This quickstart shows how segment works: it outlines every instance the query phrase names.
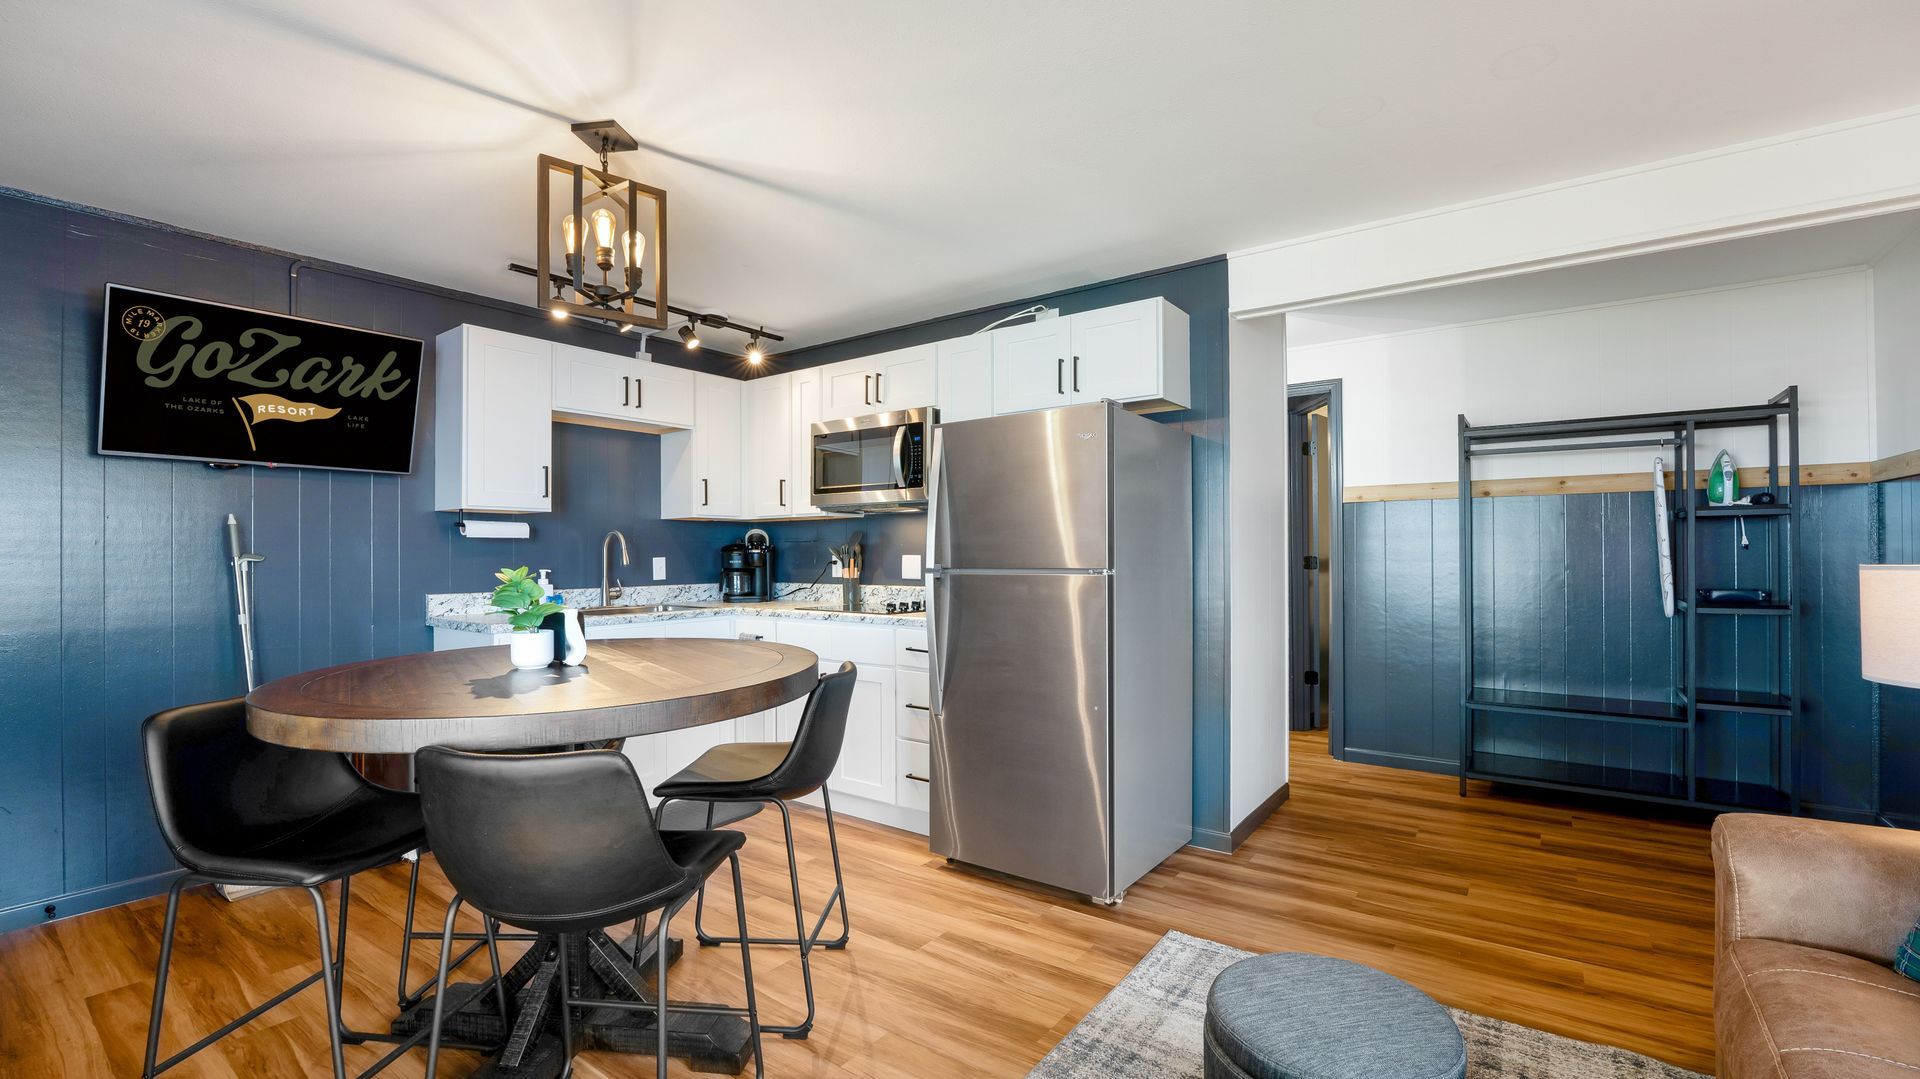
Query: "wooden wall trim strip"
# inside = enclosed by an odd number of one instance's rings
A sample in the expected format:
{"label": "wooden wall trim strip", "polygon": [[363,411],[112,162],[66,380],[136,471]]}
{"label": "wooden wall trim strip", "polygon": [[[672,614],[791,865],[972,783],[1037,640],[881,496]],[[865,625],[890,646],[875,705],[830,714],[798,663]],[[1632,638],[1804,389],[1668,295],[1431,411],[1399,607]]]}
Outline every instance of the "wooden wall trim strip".
{"label": "wooden wall trim strip", "polygon": [[[1474,497],[1527,496],[1646,491],[1651,471],[1567,476],[1477,480],[1473,485]],[[1859,483],[1897,477],[1880,473],[1881,466],[1911,458],[1907,466],[1913,470],[1899,475],[1920,474],[1920,452],[1875,463],[1844,463],[1801,466],[1800,483],[1809,486]],[[1459,485],[1454,481],[1345,487],[1342,500],[1349,503],[1415,500],[1456,499]],[[1739,469],[1743,489],[1761,488],[1767,485],[1767,470],[1763,467]],[[1708,470],[1697,470],[1695,488],[1704,488]]]}
{"label": "wooden wall trim strip", "polygon": [[1871,479],[1876,482],[1895,480],[1920,475],[1920,449],[1884,458],[1873,463],[1870,470]]}

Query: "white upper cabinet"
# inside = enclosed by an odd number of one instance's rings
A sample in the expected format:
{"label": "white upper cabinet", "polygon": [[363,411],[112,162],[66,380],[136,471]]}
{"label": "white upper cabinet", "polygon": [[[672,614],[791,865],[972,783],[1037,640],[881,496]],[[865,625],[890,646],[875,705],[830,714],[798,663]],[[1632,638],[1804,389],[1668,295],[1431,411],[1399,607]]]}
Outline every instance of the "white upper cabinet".
{"label": "white upper cabinet", "polygon": [[552,411],[623,419],[631,405],[633,357],[595,351],[568,344],[554,344],[552,368]]}
{"label": "white upper cabinet", "polygon": [[870,358],[874,371],[874,401],[878,411],[897,411],[935,405],[937,391],[937,346],[932,343],[894,351]]}
{"label": "white upper cabinet", "polygon": [[436,414],[435,509],[501,512],[546,512],[552,508],[552,344],[478,326],[462,325],[440,334],[436,340]]}
{"label": "white upper cabinet", "polygon": [[1071,340],[1068,381],[1075,403],[1108,399],[1141,407],[1142,412],[1186,407],[1190,402],[1190,364],[1189,321],[1186,314],[1162,298],[1153,298],[1070,316]]}
{"label": "white upper cabinet", "polygon": [[873,398],[873,370],[864,359],[842,362],[819,368],[822,388],[821,420],[855,417],[878,411]]}
{"label": "white upper cabinet", "polygon": [[940,342],[935,345],[938,377],[937,403],[941,422],[955,422],[994,415],[993,386],[993,357],[992,338],[988,333],[969,336]]}
{"label": "white upper cabinet", "polygon": [[1160,297],[992,331],[992,393],[996,415],[1110,399],[1146,412],[1187,407],[1190,402],[1190,358],[1188,316]]}
{"label": "white upper cabinet", "polygon": [[826,516],[825,512],[814,507],[811,500],[811,474],[813,457],[812,424],[821,418],[822,368],[793,371],[790,386],[790,432],[789,479],[787,494],[790,510],[785,516]]}
{"label": "white upper cabinet", "polygon": [[1030,323],[999,328],[991,332],[992,364],[992,396],[995,414],[1006,414],[1054,407],[1074,403],[1067,379],[1067,363],[1073,346],[1069,318],[1056,317]]}
{"label": "white upper cabinet", "polygon": [[925,344],[822,367],[823,402],[821,419],[838,419],[934,405],[937,388],[935,344]]}
{"label": "white upper cabinet", "polygon": [[693,372],[632,356],[597,351],[567,344],[554,344],[553,348],[552,405],[558,419],[571,422],[615,421],[620,425],[642,430],[685,429],[693,424]]}
{"label": "white upper cabinet", "polygon": [[744,473],[745,516],[755,518],[778,518],[792,515],[794,504],[791,456],[794,450],[791,375],[782,373],[748,380],[742,388],[745,450]]}
{"label": "white upper cabinet", "polygon": [[661,436],[661,517],[668,519],[732,519],[742,515],[742,381],[703,373],[693,373],[693,428],[689,431],[674,431]]}
{"label": "white upper cabinet", "polygon": [[632,370],[634,396],[632,414],[645,422],[665,427],[686,428],[695,423],[695,372],[635,357]]}

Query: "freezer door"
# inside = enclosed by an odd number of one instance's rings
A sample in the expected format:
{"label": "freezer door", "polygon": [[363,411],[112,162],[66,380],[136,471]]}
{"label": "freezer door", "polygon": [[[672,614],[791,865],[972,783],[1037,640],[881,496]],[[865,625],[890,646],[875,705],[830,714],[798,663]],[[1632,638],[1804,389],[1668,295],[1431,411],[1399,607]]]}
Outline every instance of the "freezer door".
{"label": "freezer door", "polygon": [[933,483],[929,541],[930,564],[948,569],[1014,569],[1105,568],[1109,567],[1109,421],[1104,405],[1090,404],[941,425],[933,467],[941,471]]}
{"label": "freezer door", "polygon": [[933,581],[935,711],[932,724],[931,850],[957,860],[1098,897],[1108,896],[1111,876],[1108,629],[1111,577],[1097,574],[957,573]]}

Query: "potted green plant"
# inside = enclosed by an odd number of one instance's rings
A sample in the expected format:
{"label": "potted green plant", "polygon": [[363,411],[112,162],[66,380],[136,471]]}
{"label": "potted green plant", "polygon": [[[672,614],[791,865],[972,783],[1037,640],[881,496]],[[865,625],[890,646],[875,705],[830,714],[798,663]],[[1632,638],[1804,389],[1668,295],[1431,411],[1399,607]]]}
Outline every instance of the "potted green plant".
{"label": "potted green plant", "polygon": [[500,582],[493,593],[491,602],[493,607],[506,613],[513,632],[509,634],[510,659],[515,668],[525,670],[544,668],[554,660],[553,632],[541,628],[541,623],[549,616],[564,609],[561,605],[548,601],[537,581],[531,578],[527,566],[512,569],[503,568],[495,575]]}

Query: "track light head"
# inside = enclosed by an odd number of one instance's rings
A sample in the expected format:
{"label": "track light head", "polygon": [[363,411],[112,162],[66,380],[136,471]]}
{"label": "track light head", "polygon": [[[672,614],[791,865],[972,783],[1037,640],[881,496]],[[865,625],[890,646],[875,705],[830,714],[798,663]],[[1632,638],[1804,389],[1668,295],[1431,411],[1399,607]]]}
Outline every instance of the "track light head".
{"label": "track light head", "polygon": [[758,366],[766,359],[764,349],[761,343],[761,333],[757,330],[751,336],[747,344],[744,355],[747,362],[751,365]]}
{"label": "track light head", "polygon": [[701,341],[691,320],[679,329],[678,334],[683,343],[683,347],[689,350],[698,350],[701,346]]}

